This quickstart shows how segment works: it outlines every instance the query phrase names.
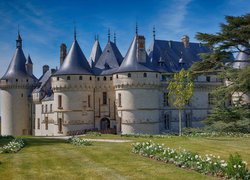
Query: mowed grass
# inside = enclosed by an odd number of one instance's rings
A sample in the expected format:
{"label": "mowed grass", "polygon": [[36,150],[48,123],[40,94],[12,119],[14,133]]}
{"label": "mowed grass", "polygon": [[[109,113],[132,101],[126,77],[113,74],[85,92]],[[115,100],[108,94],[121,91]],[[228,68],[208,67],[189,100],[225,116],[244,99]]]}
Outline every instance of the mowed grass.
{"label": "mowed grass", "polygon": [[[194,171],[178,168],[171,164],[167,164],[154,160],[140,156],[131,152],[131,143],[120,143],[94,142],[92,146],[84,147],[80,147],[65,143],[65,140],[48,139],[31,137],[26,137],[27,146],[19,152],[15,154],[0,154],[0,179],[75,179],[159,179],[215,179],[214,177],[202,175]],[[203,154],[210,153],[222,156],[220,157],[227,159],[230,153],[238,152],[250,165],[250,138],[191,138],[183,137],[161,138],[130,138],[111,135],[103,135],[97,138],[121,139],[130,139],[134,142],[151,140],[155,142],[163,143],[167,146],[175,148],[183,148]]]}

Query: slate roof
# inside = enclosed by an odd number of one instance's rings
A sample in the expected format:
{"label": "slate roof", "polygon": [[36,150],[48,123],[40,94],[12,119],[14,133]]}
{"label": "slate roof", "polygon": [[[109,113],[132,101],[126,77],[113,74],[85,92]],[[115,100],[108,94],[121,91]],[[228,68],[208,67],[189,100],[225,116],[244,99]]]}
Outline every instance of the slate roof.
{"label": "slate roof", "polygon": [[56,75],[60,75],[77,74],[92,74],[92,71],[89,64],[80,47],[76,39],[75,39],[70,49],[70,50],[65,59],[59,70],[54,74]]}
{"label": "slate roof", "polygon": [[155,71],[154,66],[149,62],[148,55],[146,58],[146,63],[142,63],[138,62],[137,55],[136,57],[137,47],[137,35],[136,35],[133,40],[122,63],[118,69],[117,72],[127,72],[144,71]]}
{"label": "slate roof", "polygon": [[248,49],[244,47],[240,50],[242,51],[238,53],[236,57],[234,62],[233,63],[233,68],[240,69],[241,69],[249,65],[250,65],[250,49]]}
{"label": "slate roof", "polygon": [[[205,53],[210,52],[210,49],[204,46],[203,46],[199,43],[189,43],[188,47],[185,48],[182,42],[173,41],[161,40],[154,40],[153,42],[147,51],[152,65],[152,67],[156,67],[159,71],[164,72],[176,72],[182,69],[182,68],[187,69],[191,66],[194,62],[201,61],[201,58],[199,57],[199,53]],[[162,62],[159,62],[160,58]]]}
{"label": "slate roof", "polygon": [[20,34],[18,34],[17,41],[18,43],[18,40],[20,44],[17,44],[15,52],[10,63],[6,72],[1,79],[2,80],[10,79],[25,78],[30,77],[34,79],[36,79],[35,76],[27,74],[25,63],[26,63],[26,58],[23,52],[22,47],[22,40]]}
{"label": "slate roof", "polygon": [[98,75],[104,75],[113,74],[120,65],[122,62],[123,58],[120,52],[115,43],[108,41],[108,42],[102,53],[100,57],[95,64],[94,69],[95,74]]}
{"label": "slate roof", "polygon": [[101,48],[98,40],[96,38],[94,45],[93,45],[91,53],[89,59],[89,63],[92,68],[94,65],[95,65],[97,61],[100,57],[102,53],[102,49]]}
{"label": "slate roof", "polygon": [[47,83],[50,83],[51,76],[57,71],[55,69],[51,69],[47,71],[39,78],[38,83],[38,85],[36,87],[33,91],[33,93],[35,93],[39,92],[44,91],[44,88]]}

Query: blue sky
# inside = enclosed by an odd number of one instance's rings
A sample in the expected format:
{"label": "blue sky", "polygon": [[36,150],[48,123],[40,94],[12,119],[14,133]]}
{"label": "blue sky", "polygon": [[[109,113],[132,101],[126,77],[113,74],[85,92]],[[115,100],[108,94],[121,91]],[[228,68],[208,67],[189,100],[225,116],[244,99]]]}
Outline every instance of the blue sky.
{"label": "blue sky", "polygon": [[191,41],[198,41],[194,39],[196,32],[204,32],[213,33],[219,31],[219,23],[224,21],[224,15],[241,15],[249,13],[250,0],[143,0],[139,1],[133,0],[126,0],[122,1],[112,0],[93,0],[77,1],[69,0],[65,1],[61,0],[0,0],[0,65],[0,76],[4,74],[15,50],[15,41],[17,34],[17,28],[19,23],[22,39],[23,37],[23,47],[25,55],[30,54],[34,64],[34,73],[38,78],[42,72],[42,65],[46,64],[54,68],[59,65],[59,46],[63,41],[70,48],[73,38],[74,21],[77,29],[77,39],[81,46],[86,57],[88,58],[93,44],[95,34],[98,34],[102,49],[106,45],[108,28],[111,29],[112,39],[114,31],[117,33],[117,45],[124,56],[135,33],[135,25],[137,20],[140,33],[146,37],[147,48],[152,41],[152,27],[156,26],[156,39],[179,40],[184,33],[190,36]]}

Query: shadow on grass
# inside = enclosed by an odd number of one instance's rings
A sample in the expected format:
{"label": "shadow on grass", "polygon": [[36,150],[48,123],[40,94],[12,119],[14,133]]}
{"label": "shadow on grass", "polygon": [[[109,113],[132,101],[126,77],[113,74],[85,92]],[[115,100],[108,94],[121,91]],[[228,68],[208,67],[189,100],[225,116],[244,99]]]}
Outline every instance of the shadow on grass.
{"label": "shadow on grass", "polygon": [[42,146],[47,145],[45,146],[56,145],[63,144],[67,143],[67,141],[62,139],[42,138],[28,138],[27,137],[23,138],[25,141],[27,146]]}

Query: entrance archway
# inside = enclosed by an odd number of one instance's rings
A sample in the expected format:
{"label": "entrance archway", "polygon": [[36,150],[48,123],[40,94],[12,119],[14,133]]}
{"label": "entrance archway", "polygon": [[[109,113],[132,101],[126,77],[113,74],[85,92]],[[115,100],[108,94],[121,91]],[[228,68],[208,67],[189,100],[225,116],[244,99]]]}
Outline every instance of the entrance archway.
{"label": "entrance archway", "polygon": [[101,130],[105,130],[110,129],[110,120],[107,118],[102,118],[100,122],[100,128]]}

